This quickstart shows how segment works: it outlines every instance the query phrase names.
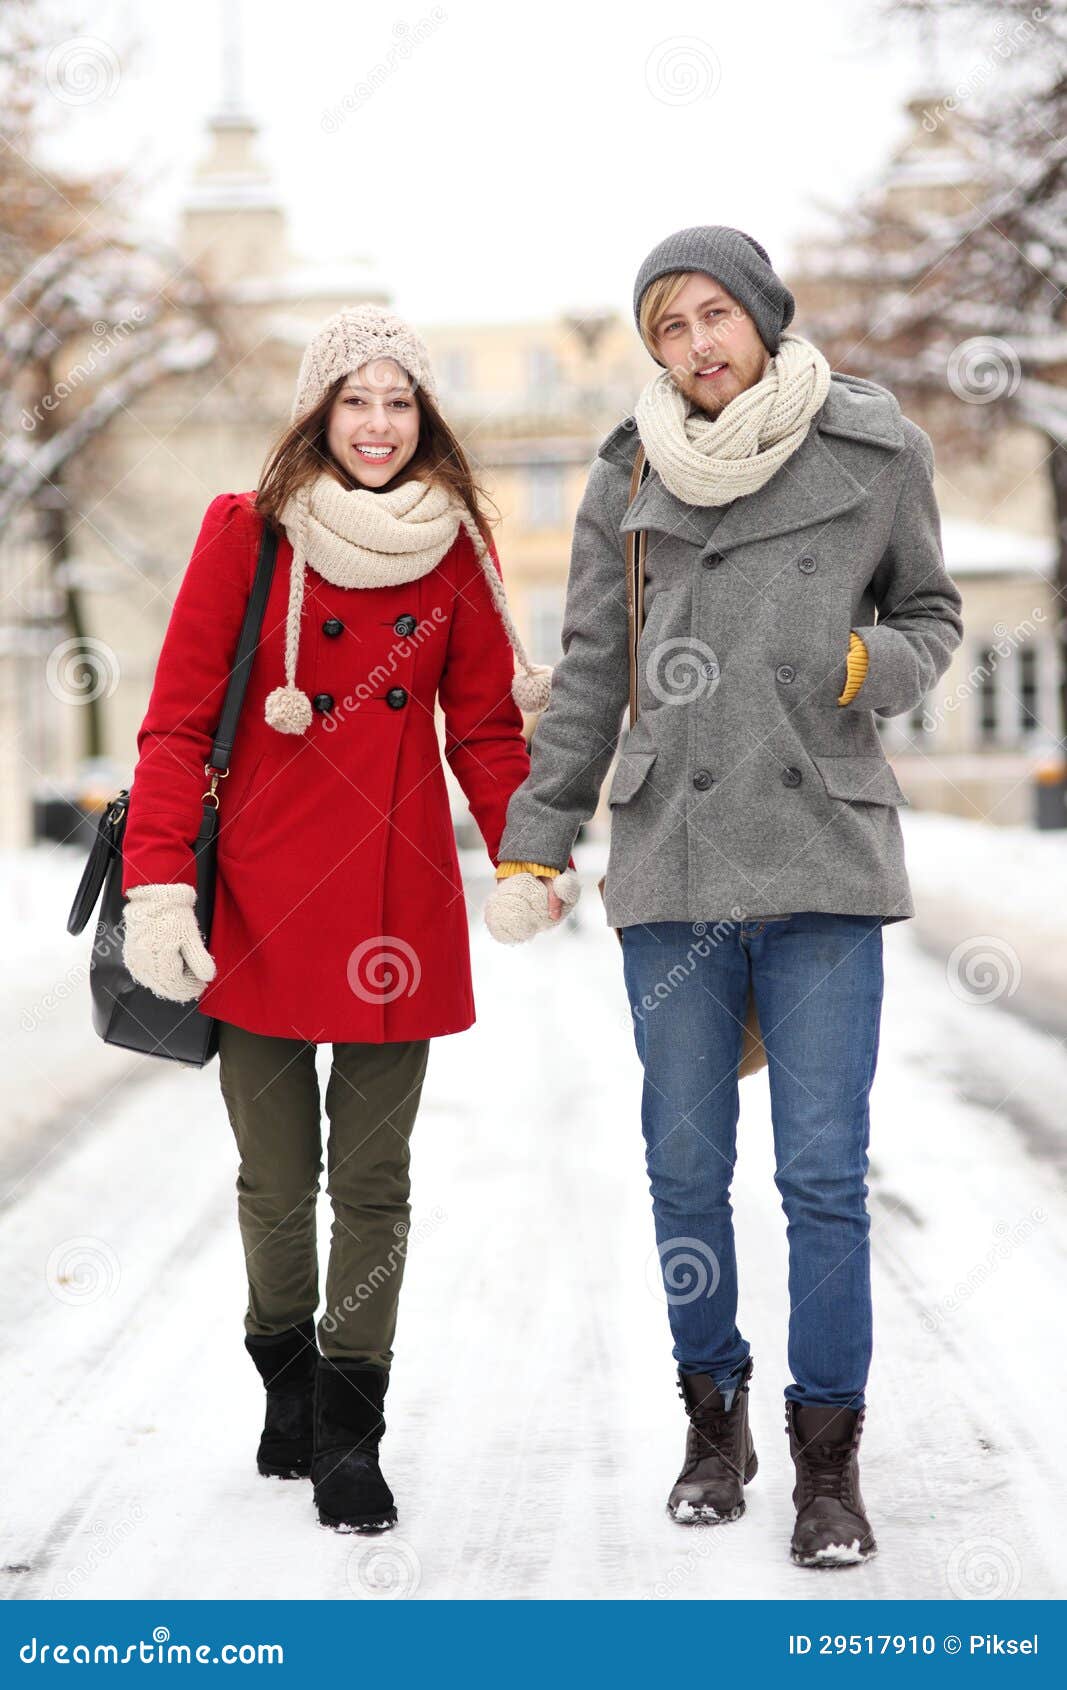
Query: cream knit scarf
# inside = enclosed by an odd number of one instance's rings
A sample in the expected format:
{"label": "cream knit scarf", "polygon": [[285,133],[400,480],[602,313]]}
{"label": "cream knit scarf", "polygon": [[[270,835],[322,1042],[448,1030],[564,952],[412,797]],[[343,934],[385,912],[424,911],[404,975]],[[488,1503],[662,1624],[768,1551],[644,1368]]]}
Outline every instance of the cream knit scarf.
{"label": "cream knit scarf", "polygon": [[643,391],[634,410],[638,431],[649,461],[669,491],[690,506],[719,506],[760,489],[802,443],[829,390],[830,368],[821,351],[799,335],[785,334],[762,379],[730,401],[714,419],[689,404],[666,370],[652,379]]}
{"label": "cream knit scarf", "polygon": [[462,526],[468,534],[521,669],[512,681],[512,693],[521,710],[541,711],[548,702],[552,668],[531,664],[512,620],[500,574],[471,514],[441,487],[413,480],[377,493],[365,488],[346,489],[334,476],[322,474],[299,490],[281,512],[282,523],[293,548],[285,646],[285,685],[270,692],[265,704],[266,722],[282,733],[304,733],[312,720],[311,702],[296,684],[296,678],[306,563],[332,584],[347,588],[373,588],[412,581],[430,572],[452,547]]}

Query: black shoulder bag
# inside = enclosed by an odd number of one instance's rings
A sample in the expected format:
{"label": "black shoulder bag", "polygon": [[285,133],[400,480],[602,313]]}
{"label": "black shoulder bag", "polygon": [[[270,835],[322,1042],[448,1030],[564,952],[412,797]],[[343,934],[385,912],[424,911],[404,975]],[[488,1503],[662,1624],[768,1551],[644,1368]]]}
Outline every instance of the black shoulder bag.
{"label": "black shoulder bag", "polygon": [[[94,1029],[107,1043],[203,1068],[218,1049],[218,1021],[201,1011],[195,1001],[181,1003],[162,999],[134,980],[123,963],[124,914],[122,845],[131,793],[125,788],[104,809],[67,922],[67,931],[76,935],[83,931],[103,891],[103,899],[90,960],[90,986]],[[275,564],[278,536],[265,522],[253,584],[211,754],[204,770],[211,783],[204,794],[201,822],[192,847],[196,862],[196,920],[206,943],[210,943],[215,890],[219,800],[218,783],[227,773],[241,707],[259,638]]]}

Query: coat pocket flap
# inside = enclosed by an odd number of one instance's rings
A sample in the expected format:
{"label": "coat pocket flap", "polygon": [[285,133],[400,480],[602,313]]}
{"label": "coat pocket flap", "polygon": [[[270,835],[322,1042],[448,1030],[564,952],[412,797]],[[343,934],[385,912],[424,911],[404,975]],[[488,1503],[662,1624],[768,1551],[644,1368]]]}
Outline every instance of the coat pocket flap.
{"label": "coat pocket flap", "polygon": [[620,756],[608,799],[609,805],[628,802],[642,786],[658,755],[658,749],[649,751],[625,753]]}
{"label": "coat pocket flap", "polygon": [[889,763],[879,756],[812,757],[830,796],[857,802],[891,805],[908,805],[907,800]]}

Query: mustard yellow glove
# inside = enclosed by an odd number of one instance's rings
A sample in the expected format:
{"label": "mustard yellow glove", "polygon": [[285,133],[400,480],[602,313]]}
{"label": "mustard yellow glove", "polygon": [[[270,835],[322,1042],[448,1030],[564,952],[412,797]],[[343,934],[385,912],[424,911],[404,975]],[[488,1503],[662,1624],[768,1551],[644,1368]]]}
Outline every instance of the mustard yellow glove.
{"label": "mustard yellow glove", "polygon": [[837,701],[838,705],[848,705],[859,692],[868,669],[869,655],[863,640],[853,630],[850,634],[849,650],[846,662],[847,674],[845,687]]}
{"label": "mustard yellow glove", "polygon": [[519,873],[529,873],[535,875],[557,875],[562,872],[554,867],[529,862],[504,861],[497,865],[496,876],[498,880],[512,876]]}

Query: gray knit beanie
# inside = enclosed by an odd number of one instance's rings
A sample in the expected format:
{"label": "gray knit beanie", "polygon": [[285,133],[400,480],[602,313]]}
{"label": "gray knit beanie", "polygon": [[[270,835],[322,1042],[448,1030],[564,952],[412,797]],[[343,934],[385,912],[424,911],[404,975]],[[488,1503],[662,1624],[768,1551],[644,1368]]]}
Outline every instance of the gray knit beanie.
{"label": "gray knit beanie", "polygon": [[665,275],[689,272],[704,273],[716,279],[751,316],[765,345],[772,354],[777,353],[781,334],[793,319],[796,300],[775,271],[766,250],[750,236],[728,226],[700,226],[676,232],[657,245],[643,261],[636,278],[633,301],[635,320],[640,330],[640,305],[648,286]]}

